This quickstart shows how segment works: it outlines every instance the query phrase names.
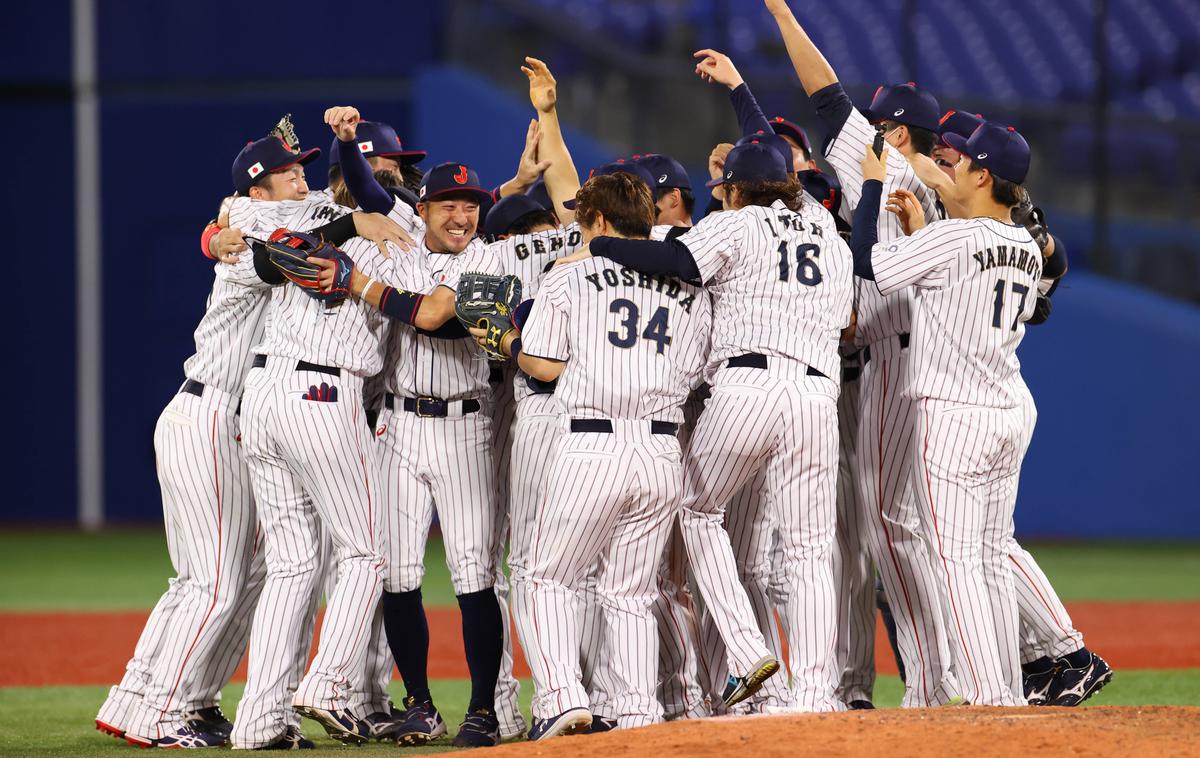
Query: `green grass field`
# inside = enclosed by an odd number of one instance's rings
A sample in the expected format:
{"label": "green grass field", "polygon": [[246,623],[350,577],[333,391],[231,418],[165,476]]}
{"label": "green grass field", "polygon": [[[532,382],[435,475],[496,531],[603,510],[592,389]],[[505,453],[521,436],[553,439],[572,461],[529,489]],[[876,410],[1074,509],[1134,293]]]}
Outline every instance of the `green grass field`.
{"label": "green grass field", "polygon": [[[161,532],[131,531],[91,535],[33,532],[0,534],[0,611],[144,610],[153,606],[171,572]],[[1200,549],[1193,545],[1037,545],[1031,549],[1065,601],[1200,600]],[[106,692],[106,687],[50,687],[42,688],[0,688],[0,755],[104,755],[132,749],[93,730],[92,719]],[[1113,683],[1087,705],[1200,704],[1200,669],[1141,671],[1119,669]],[[425,598],[429,606],[455,605],[439,540],[430,543]],[[469,683],[454,679],[433,682],[434,699],[453,729],[465,709]],[[898,706],[902,687],[896,677],[881,677],[875,694],[878,706]],[[345,754],[345,749],[324,738],[320,730],[305,726],[323,749],[308,755]],[[243,686],[236,684],[225,689],[223,706],[231,716]],[[397,750],[393,745],[364,747],[366,753]],[[529,686],[522,687],[523,707],[528,708]],[[402,693],[394,684],[394,699],[398,702]],[[1181,640],[1180,644],[1196,644],[1194,640]]]}

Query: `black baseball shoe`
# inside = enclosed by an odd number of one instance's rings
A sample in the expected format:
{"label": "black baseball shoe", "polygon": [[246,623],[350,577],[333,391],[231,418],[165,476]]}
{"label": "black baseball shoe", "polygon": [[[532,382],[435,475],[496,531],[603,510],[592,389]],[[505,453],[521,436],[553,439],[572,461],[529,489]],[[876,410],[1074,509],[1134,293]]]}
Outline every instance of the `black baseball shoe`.
{"label": "black baseball shoe", "polygon": [[421,746],[447,734],[447,728],[441,716],[431,701],[416,702],[413,697],[406,697],[403,702],[406,709],[403,715],[403,719],[396,732],[397,744],[403,746]]}
{"label": "black baseball shoe", "polygon": [[315,749],[315,744],[313,741],[303,737],[298,728],[294,726],[288,726],[283,735],[276,740],[255,750],[300,750]]}
{"label": "black baseball shoe", "polygon": [[185,713],[183,717],[186,723],[194,728],[223,736],[228,739],[232,733],[233,725],[224,715],[219,706],[214,706]]}
{"label": "black baseball shoe", "polygon": [[1028,705],[1035,706],[1043,706],[1048,705],[1048,697],[1058,670],[1053,660],[1048,657],[1043,657],[1022,666],[1023,682],[1023,691]]}
{"label": "black baseball shoe", "polygon": [[1048,704],[1053,706],[1074,707],[1085,701],[1111,681],[1113,674],[1111,667],[1099,656],[1084,648],[1079,652],[1087,652],[1089,660],[1081,666],[1073,667],[1067,657],[1059,658],[1056,662],[1058,672],[1048,694]]}
{"label": "black baseball shoe", "polygon": [[456,747],[488,747],[500,744],[498,720],[494,712],[485,708],[480,708],[466,714],[452,743]]}

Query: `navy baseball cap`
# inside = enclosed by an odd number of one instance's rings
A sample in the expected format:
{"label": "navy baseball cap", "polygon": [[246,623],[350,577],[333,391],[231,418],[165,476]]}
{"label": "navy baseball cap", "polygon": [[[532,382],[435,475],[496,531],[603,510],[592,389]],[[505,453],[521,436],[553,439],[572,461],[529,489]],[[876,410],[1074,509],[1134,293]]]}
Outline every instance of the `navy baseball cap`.
{"label": "navy baseball cap", "polygon": [[493,195],[482,187],[476,172],[463,164],[453,163],[443,163],[427,171],[422,178],[418,194],[418,202],[428,202],[440,195],[457,192],[474,195],[482,207],[490,207],[494,200]]}
{"label": "navy baseball cap", "polygon": [[950,110],[943,115],[939,122],[938,134],[943,136],[948,133],[955,133],[967,139],[985,120],[980,114],[972,114],[960,111]]}
{"label": "navy baseball cap", "polygon": [[[361,153],[366,157],[383,157],[394,158],[403,165],[416,164],[427,156],[426,151],[405,150],[398,135],[390,125],[381,122],[361,121],[357,125],[355,141]],[[331,146],[330,164],[334,165],[338,164],[338,141],[336,136]]]}
{"label": "navy baseball cap", "polygon": [[781,136],[788,136],[793,138],[803,149],[810,158],[813,153],[809,140],[806,134],[799,125],[780,116],[776,116],[770,120],[771,127],[775,133]]}
{"label": "navy baseball cap", "polygon": [[753,134],[742,137],[736,142],[736,146],[755,143],[763,144],[775,150],[780,154],[789,173],[792,173],[793,163],[793,157],[791,145],[782,137],[775,133],[769,133],[759,130]]}
{"label": "navy baseball cap", "polygon": [[521,218],[531,213],[544,213],[546,209],[534,199],[524,194],[516,194],[501,198],[488,212],[484,226],[484,232],[492,236],[506,234],[514,223]]}
{"label": "navy baseball cap", "polygon": [[[650,190],[653,198],[655,194],[656,180],[645,167],[634,161],[627,161],[623,159],[617,160],[593,169],[589,174],[589,179],[599,176],[604,176],[622,172],[630,174],[642,180]],[[574,209],[577,201],[573,198],[563,201],[563,206],[568,209]]]}
{"label": "navy baseball cap", "polygon": [[279,171],[294,165],[306,165],[320,156],[321,152],[318,148],[312,148],[306,151],[292,151],[279,136],[270,136],[250,142],[239,152],[232,165],[232,178],[234,187],[238,194],[243,196],[247,195],[251,186],[263,175]]}
{"label": "navy baseball cap", "polygon": [[828,210],[835,215],[839,212],[842,195],[842,188],[839,181],[832,175],[814,169],[798,172],[797,176],[805,192],[818,201]]}
{"label": "navy baseball cap", "polygon": [[1022,184],[1027,176],[1031,161],[1030,149],[1026,141],[1015,128],[986,120],[967,139],[956,133],[945,133],[942,138],[946,144],[990,171],[993,175],[1017,184]]}
{"label": "navy baseball cap", "polygon": [[677,160],[665,155],[652,153],[634,157],[635,164],[645,169],[650,174],[653,181],[651,185],[652,189],[665,188],[691,188],[691,182],[685,169]]}
{"label": "navy baseball cap", "polygon": [[778,150],[756,140],[733,148],[726,157],[723,176],[705,183],[707,187],[715,187],[723,184],[744,181],[786,181],[791,172]]}
{"label": "navy baseball cap", "polygon": [[539,178],[527,190],[525,194],[537,202],[547,210],[554,210],[553,202],[550,197],[543,178]]}
{"label": "navy baseball cap", "polygon": [[930,93],[917,87],[912,81],[907,83],[879,87],[872,99],[870,106],[863,112],[868,121],[873,124],[888,120],[915,127],[937,132],[941,110],[935,97]]}

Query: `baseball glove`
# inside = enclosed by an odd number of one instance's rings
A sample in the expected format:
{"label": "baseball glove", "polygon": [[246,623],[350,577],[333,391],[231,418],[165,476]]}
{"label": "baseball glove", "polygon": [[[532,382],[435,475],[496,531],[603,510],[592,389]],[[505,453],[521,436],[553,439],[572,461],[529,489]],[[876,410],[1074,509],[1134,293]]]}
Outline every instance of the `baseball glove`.
{"label": "baseball glove", "polygon": [[[279,269],[283,275],[312,298],[325,303],[338,303],[349,295],[349,285],[354,266],[353,260],[330,242],[307,233],[276,229],[265,244],[271,263]],[[322,268],[308,261],[309,256],[334,260],[336,265],[333,283],[329,290],[322,290],[319,285]]]}
{"label": "baseball glove", "polygon": [[1040,250],[1045,251],[1049,241],[1049,234],[1044,215],[1041,209],[1033,205],[1032,200],[1028,192],[1024,190],[1021,203],[1014,207],[1011,214],[1013,222],[1025,227],[1030,233]]}
{"label": "baseball glove", "polygon": [[465,326],[483,328],[487,333],[483,343],[484,350],[492,359],[507,360],[501,349],[505,336],[517,330],[512,321],[513,312],[521,300],[521,282],[517,277],[510,275],[501,276],[472,272],[467,272],[460,278],[456,292],[455,309],[456,316]]}

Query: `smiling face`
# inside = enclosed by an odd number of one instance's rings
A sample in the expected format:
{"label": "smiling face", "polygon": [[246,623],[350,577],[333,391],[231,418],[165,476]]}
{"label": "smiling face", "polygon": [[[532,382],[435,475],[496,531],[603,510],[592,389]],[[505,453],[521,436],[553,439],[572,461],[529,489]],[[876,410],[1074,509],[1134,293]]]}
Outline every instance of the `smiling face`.
{"label": "smiling face", "polygon": [[278,171],[270,173],[259,183],[250,188],[249,196],[255,199],[276,201],[295,200],[301,200],[305,198],[309,190],[305,179],[304,166],[297,164]]}
{"label": "smiling face", "polygon": [[479,219],[479,203],[473,196],[448,195],[417,204],[417,212],[426,223],[426,245],[434,252],[460,253],[466,248],[475,234]]}

